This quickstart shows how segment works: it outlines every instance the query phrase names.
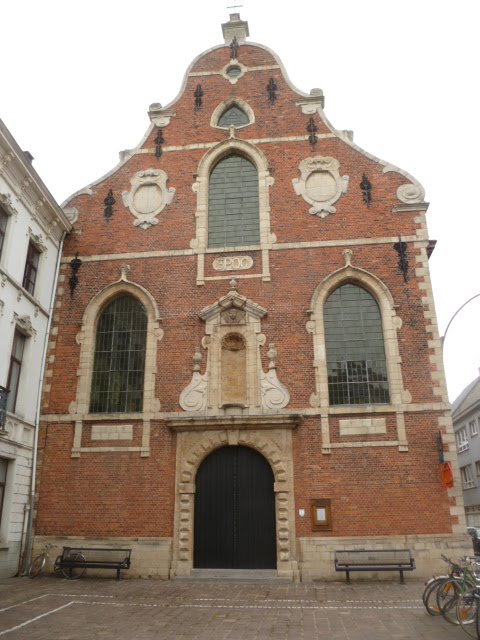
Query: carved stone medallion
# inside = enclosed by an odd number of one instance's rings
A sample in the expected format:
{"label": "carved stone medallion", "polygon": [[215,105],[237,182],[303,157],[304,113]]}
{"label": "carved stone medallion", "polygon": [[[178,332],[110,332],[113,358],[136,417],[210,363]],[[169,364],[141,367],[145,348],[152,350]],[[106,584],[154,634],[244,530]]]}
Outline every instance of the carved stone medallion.
{"label": "carved stone medallion", "polygon": [[313,158],[308,158],[302,161],[299,166],[301,177],[292,180],[295,191],[297,195],[301,195],[305,201],[312,205],[309,211],[312,215],[316,215],[323,218],[337,211],[333,205],[347,189],[349,176],[340,176],[339,171],[339,161],[332,157],[327,157],[317,156]]}
{"label": "carved stone medallion", "polygon": [[148,170],[137,172],[131,179],[131,190],[122,194],[123,203],[131,212],[136,218],[134,225],[139,227],[145,229],[158,224],[157,215],[164,209],[166,205],[170,204],[175,194],[176,190],[172,187],[167,189],[166,185],[168,178],[167,174],[163,170],[157,169],[148,169]]}

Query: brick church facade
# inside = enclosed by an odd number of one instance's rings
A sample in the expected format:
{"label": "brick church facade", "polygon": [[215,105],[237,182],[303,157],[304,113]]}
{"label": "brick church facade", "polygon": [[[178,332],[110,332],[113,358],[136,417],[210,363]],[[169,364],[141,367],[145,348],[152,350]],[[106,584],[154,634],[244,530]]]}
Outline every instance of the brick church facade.
{"label": "brick church facade", "polygon": [[[132,546],[132,576],[188,576],[193,568],[272,569],[293,579],[334,578],[333,549],[384,547],[412,549],[420,573],[428,574],[446,548],[458,555],[468,550],[461,490],[428,266],[430,248],[423,188],[412,176],[355,146],[351,132],[337,131],[325,117],[323,93],[316,88],[307,96],[293,87],[278,57],[266,47],[247,42],[248,26],[234,13],[223,27],[224,43],[198,56],[188,69],[179,96],[167,107],[150,105],[150,127],[138,148],[122,153],[120,164],[100,180],[73,195],[64,207],[75,227],[66,239],[50,343],[39,445],[35,543]],[[454,475],[454,488],[444,489],[440,480],[435,437],[440,430]]]}

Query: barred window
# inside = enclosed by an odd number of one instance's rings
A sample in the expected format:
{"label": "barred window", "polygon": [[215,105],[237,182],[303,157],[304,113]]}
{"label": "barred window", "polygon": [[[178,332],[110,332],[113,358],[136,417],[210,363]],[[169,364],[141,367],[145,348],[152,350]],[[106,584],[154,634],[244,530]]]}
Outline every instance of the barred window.
{"label": "barred window", "polygon": [[232,106],[227,108],[221,116],[218,121],[218,126],[228,128],[232,125],[236,127],[243,126],[249,124],[249,119],[246,113],[242,109],[237,106]]}
{"label": "barred window", "polygon": [[260,244],[259,213],[258,174],[256,167],[249,160],[239,155],[230,155],[219,162],[212,171],[209,182],[208,210],[208,247],[228,247],[245,245]]}
{"label": "barred window", "polygon": [[381,313],[375,300],[364,288],[351,284],[345,284],[336,289],[327,299],[324,310],[325,339],[328,376],[329,397],[331,405],[386,403],[390,402]]}
{"label": "barred window", "polygon": [[100,315],[97,326],[90,406],[90,413],[130,413],[142,411],[147,329],[147,313],[142,304],[131,296],[122,296],[110,303]]}

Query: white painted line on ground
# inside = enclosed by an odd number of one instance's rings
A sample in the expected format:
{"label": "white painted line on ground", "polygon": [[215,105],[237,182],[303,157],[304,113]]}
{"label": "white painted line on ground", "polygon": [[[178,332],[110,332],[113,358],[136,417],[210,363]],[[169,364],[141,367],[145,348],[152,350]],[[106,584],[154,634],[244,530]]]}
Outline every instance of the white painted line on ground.
{"label": "white painted line on ground", "polygon": [[[379,599],[375,600],[363,600],[359,599],[353,600],[327,600],[323,601],[314,599],[310,600],[294,599],[259,599],[258,603],[274,602],[281,603],[286,602],[290,602],[299,604],[304,603],[314,603],[318,604],[327,603],[352,603],[365,604],[369,603],[382,604],[393,603],[397,604],[404,603],[421,603],[420,597],[415,599],[395,600],[383,600]],[[248,598],[193,598],[193,601],[206,602],[206,601],[221,602],[239,602],[248,601]]]}
{"label": "white painted line on ground", "polygon": [[377,605],[359,606],[345,605],[347,606],[309,605],[301,605],[297,606],[281,605],[277,606],[271,605],[264,606],[255,604],[246,605],[198,604],[177,604],[167,603],[163,604],[147,603],[128,603],[84,601],[73,601],[77,604],[95,605],[121,607],[165,608],[194,608],[217,609],[269,609],[273,610],[284,609],[313,609],[318,610],[322,609],[337,610],[363,610],[367,609],[384,610],[411,609],[423,609],[423,605],[389,606]]}
{"label": "white painted line on ground", "polygon": [[20,606],[24,604],[30,603],[37,600],[44,598],[50,594],[43,594],[45,595],[38,596],[34,598],[20,602],[16,604],[11,605],[4,608],[0,609],[0,613],[4,612],[13,608]]}
{"label": "white painted line on ground", "polygon": [[45,595],[53,596],[57,596],[75,598],[81,597],[102,598],[111,598],[115,597],[112,595],[108,595],[88,594],[74,594],[54,593],[50,593]]}
{"label": "white painted line on ground", "polygon": [[55,609],[49,611],[33,618],[27,621],[9,629],[0,632],[0,636],[4,635],[11,632],[15,631],[28,625],[47,616],[66,608],[70,606],[75,603],[72,601]]}

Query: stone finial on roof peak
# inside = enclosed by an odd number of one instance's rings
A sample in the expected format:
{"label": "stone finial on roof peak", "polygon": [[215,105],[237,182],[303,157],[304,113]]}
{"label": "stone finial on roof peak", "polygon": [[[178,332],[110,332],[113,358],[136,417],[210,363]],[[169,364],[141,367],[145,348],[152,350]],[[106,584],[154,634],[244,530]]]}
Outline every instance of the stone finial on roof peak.
{"label": "stone finial on roof peak", "polygon": [[227,22],[222,24],[222,31],[226,45],[230,45],[235,36],[239,45],[245,44],[247,38],[249,34],[248,22],[240,19],[240,13],[231,13],[229,22]]}

